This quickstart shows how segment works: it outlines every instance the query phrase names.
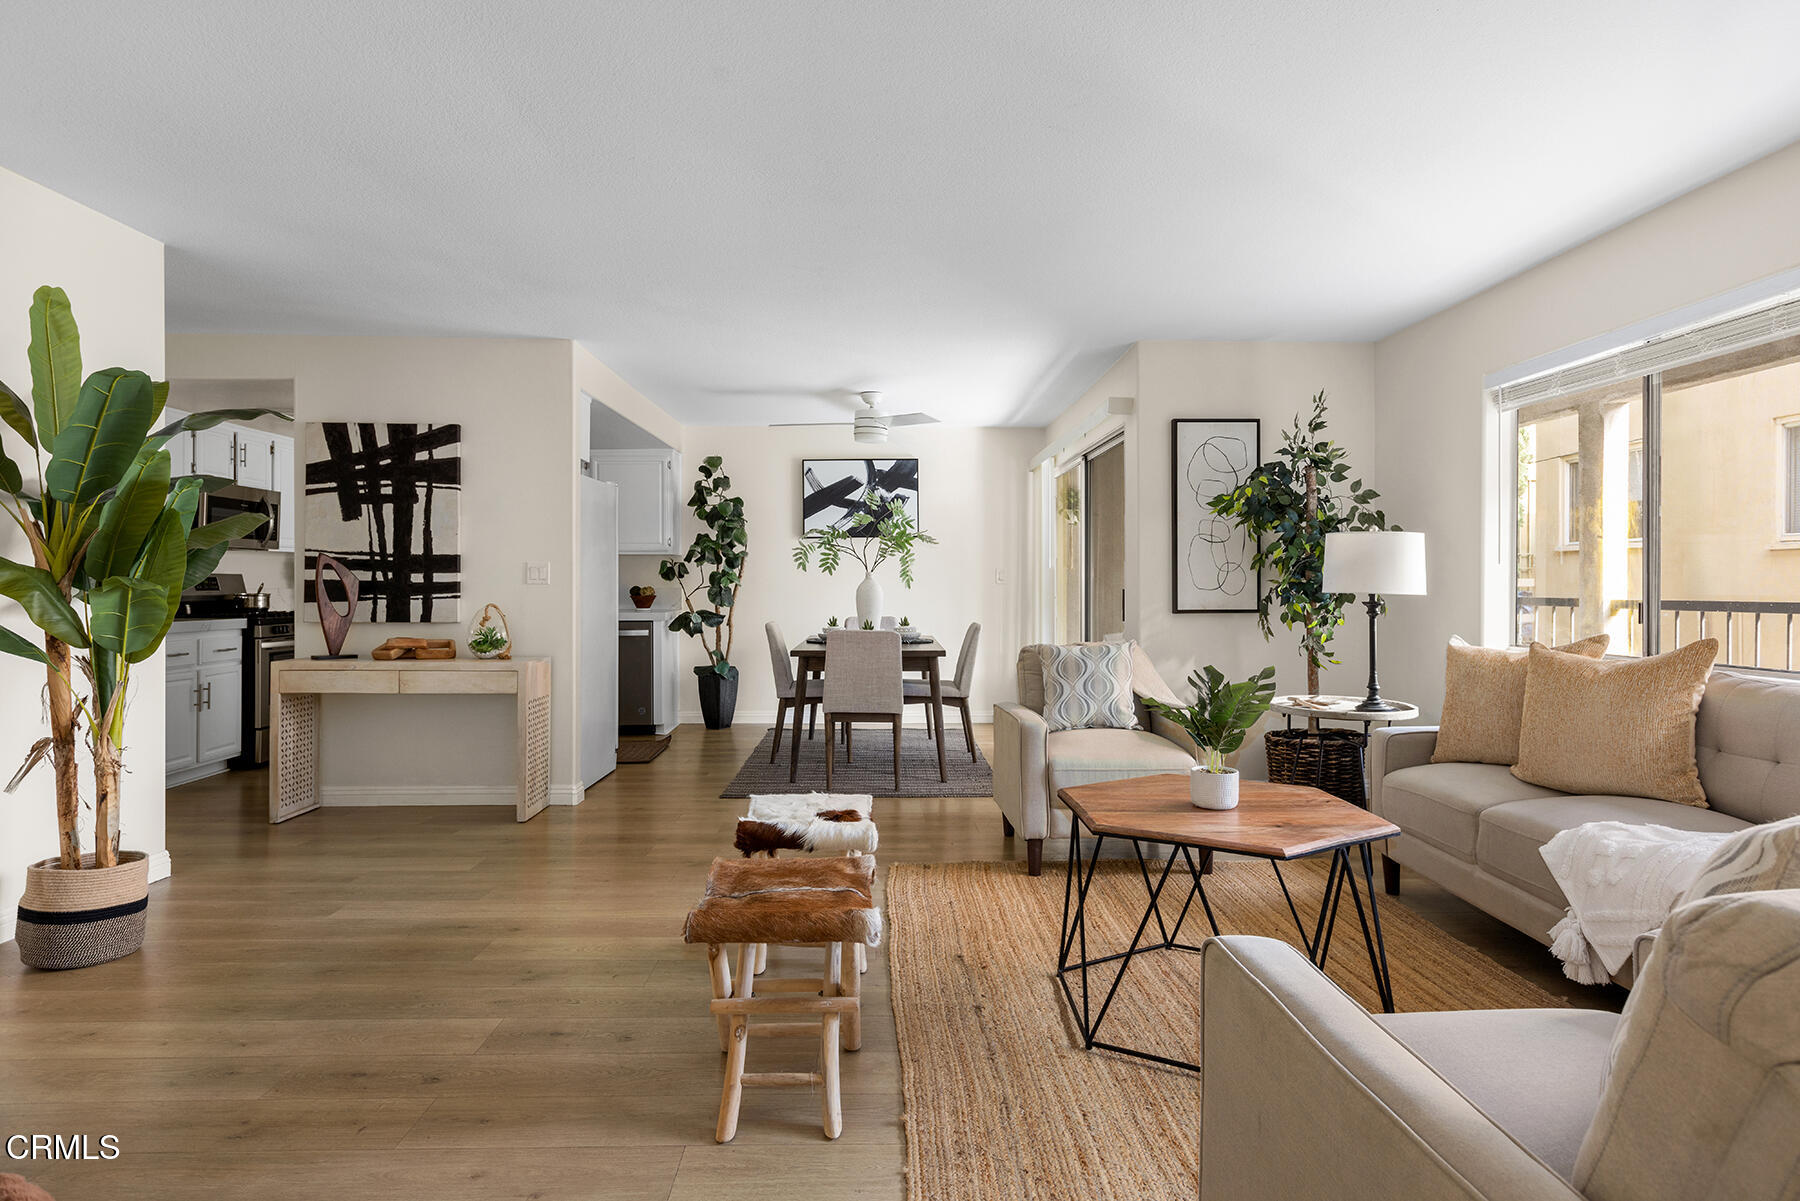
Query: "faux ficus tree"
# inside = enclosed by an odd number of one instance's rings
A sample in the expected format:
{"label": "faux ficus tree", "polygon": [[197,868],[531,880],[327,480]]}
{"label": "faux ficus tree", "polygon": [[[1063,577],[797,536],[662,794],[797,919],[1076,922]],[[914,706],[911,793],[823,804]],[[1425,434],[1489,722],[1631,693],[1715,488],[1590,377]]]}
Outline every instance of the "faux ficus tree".
{"label": "faux ficus tree", "polygon": [[[685,610],[670,620],[669,629],[698,638],[711,660],[710,672],[722,678],[736,674],[729,660],[732,647],[735,604],[747,556],[747,529],[742,498],[730,495],[730,478],[722,472],[722,457],[709,455],[700,465],[694,489],[687,506],[704,527],[695,537],[683,559],[662,561],[659,577],[678,584],[684,594]],[[705,606],[695,604],[696,595],[704,596]]]}
{"label": "faux ficus tree", "polygon": [[0,650],[45,668],[51,734],[35,744],[5,790],[14,791],[32,769],[47,759],[54,771],[61,868],[82,868],[77,734],[84,731],[94,771],[94,867],[116,866],[119,852],[119,790],[132,668],[157,653],[176,615],[182,591],[213,572],[231,540],[260,526],[266,518],[245,514],[195,528],[200,493],[218,481],[198,476],[173,477],[167,442],[182,431],[208,428],[225,420],[278,414],[260,408],[196,413],[154,430],[169,390],[142,372],[112,366],[83,377],[78,329],[67,296],[59,288],[41,287],[30,307],[31,404],[0,382],[0,416],[31,452],[31,462],[16,464],[0,444],[0,507],[23,534],[31,563],[0,557],[0,593],[17,602],[41,635],[40,645],[0,625]]}
{"label": "faux ficus tree", "polygon": [[1328,532],[1387,529],[1384,512],[1372,506],[1379,494],[1351,476],[1346,450],[1326,438],[1326,393],[1314,395],[1310,418],[1296,417],[1273,460],[1260,465],[1242,485],[1209,501],[1211,512],[1243,525],[1255,547],[1251,567],[1265,574],[1267,586],[1258,600],[1259,623],[1266,637],[1272,637],[1272,618],[1300,632],[1309,694],[1318,694],[1321,665],[1338,662],[1328,649],[1350,595],[1326,592],[1323,583],[1324,540]]}

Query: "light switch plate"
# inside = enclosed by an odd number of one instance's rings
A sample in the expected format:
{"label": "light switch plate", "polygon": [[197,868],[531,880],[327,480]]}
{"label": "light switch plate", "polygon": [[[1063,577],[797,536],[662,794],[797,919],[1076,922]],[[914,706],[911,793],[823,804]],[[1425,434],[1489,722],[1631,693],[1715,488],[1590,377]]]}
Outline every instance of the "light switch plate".
{"label": "light switch plate", "polygon": [[525,562],[524,567],[524,581],[526,585],[543,585],[547,586],[550,582],[550,564],[546,562]]}

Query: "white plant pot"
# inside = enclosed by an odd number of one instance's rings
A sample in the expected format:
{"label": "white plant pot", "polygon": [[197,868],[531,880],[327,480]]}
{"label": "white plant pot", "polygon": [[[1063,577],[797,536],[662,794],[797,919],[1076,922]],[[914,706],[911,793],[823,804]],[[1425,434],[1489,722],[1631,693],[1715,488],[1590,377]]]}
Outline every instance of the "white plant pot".
{"label": "white plant pot", "polygon": [[856,603],[858,627],[867,622],[879,627],[883,601],[882,589],[872,573],[866,573],[864,579],[856,588]]}
{"label": "white plant pot", "polygon": [[1239,772],[1235,769],[1226,769],[1221,772],[1211,772],[1200,766],[1190,768],[1190,799],[1193,806],[1204,809],[1223,810],[1235,808],[1238,804],[1239,788]]}

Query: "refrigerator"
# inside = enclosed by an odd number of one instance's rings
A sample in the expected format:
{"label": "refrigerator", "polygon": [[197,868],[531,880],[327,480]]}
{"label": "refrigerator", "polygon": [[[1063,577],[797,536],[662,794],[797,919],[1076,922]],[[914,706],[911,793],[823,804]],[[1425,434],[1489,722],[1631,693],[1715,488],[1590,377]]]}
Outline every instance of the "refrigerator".
{"label": "refrigerator", "polygon": [[619,680],[618,485],[588,476],[585,466],[578,480],[579,502],[580,584],[578,592],[578,772],[584,790],[611,773],[617,765]]}

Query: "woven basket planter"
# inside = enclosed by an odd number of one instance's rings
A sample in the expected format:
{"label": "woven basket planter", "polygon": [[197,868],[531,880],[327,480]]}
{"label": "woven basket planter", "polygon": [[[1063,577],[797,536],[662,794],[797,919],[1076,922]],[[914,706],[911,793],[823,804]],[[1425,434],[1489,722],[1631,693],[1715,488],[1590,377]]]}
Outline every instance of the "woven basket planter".
{"label": "woven basket planter", "polygon": [[1322,730],[1285,729],[1268,731],[1264,736],[1269,780],[1275,783],[1313,786],[1356,805],[1367,807],[1364,783],[1364,747],[1362,734],[1348,730]]}
{"label": "woven basket planter", "polygon": [[148,856],[140,852],[122,852],[117,867],[94,869],[92,854],[83,856],[84,870],[62,870],[53,858],[28,867],[24,892],[19,902],[16,941],[22,963],[38,969],[59,970],[93,966],[139,951],[145,938],[148,897]]}

